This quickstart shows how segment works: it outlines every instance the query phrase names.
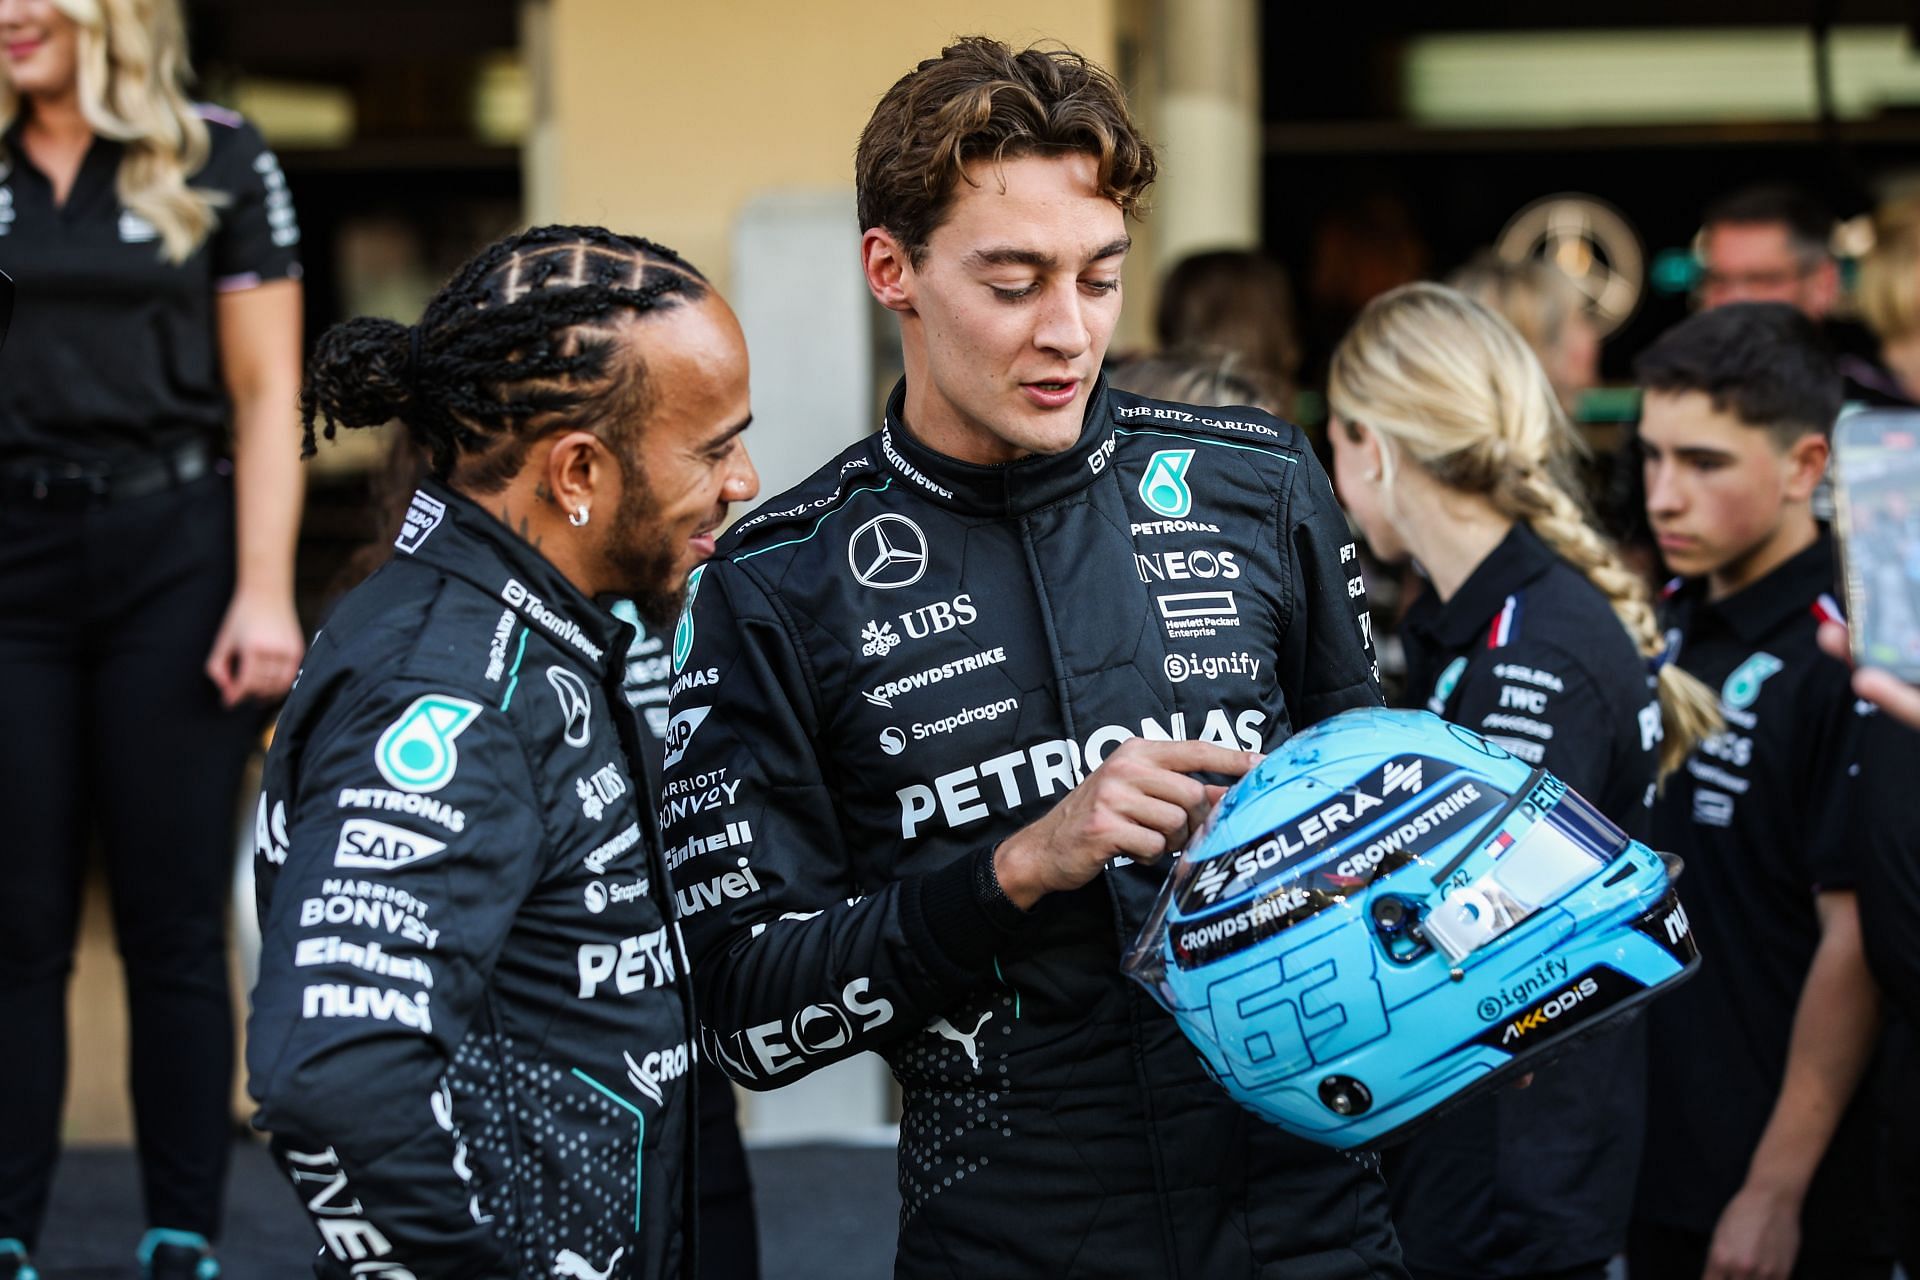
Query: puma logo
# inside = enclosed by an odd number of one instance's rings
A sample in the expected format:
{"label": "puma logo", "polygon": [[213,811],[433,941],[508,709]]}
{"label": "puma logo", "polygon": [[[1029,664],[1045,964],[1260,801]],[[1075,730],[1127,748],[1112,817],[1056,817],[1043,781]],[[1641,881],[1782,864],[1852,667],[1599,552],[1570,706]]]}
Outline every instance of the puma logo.
{"label": "puma logo", "polygon": [[930,1029],[943,1037],[960,1044],[965,1051],[974,1070],[979,1072],[981,1065],[977,1048],[977,1039],[984,1024],[992,1017],[989,1010],[981,1015],[971,1032],[961,1033],[944,1017],[936,1018],[930,1025]]}
{"label": "puma logo", "polygon": [[624,1247],[620,1247],[611,1256],[604,1270],[596,1269],[580,1254],[570,1249],[560,1251],[555,1257],[553,1275],[555,1280],[608,1280],[625,1251]]}

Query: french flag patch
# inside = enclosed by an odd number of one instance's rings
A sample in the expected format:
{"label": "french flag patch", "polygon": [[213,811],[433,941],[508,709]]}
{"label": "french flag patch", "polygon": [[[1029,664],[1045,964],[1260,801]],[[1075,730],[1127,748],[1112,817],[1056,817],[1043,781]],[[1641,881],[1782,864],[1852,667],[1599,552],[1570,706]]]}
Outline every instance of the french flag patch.
{"label": "french flag patch", "polygon": [[1488,635],[1487,648],[1496,649],[1508,645],[1516,637],[1522,605],[1520,595],[1516,594],[1507,597],[1501,610],[1494,620]]}
{"label": "french flag patch", "polygon": [[1831,622],[1844,625],[1846,620],[1844,614],[1835,598],[1830,593],[1821,593],[1810,607],[1812,613],[1820,622]]}

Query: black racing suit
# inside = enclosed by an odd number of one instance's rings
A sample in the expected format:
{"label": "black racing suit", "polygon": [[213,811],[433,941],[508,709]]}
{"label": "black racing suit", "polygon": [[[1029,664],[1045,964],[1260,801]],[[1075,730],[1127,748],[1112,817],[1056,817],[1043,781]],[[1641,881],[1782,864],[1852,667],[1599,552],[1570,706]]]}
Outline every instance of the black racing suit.
{"label": "black racing suit", "polygon": [[255,832],[264,951],[247,1046],[257,1117],[327,1244],[315,1266],[321,1277],[678,1277],[687,1265],[693,1052],[690,992],[633,720],[619,693],[631,631],[578,593],[545,558],[468,500],[432,484],[416,495],[392,561],[342,601],[313,646],[272,743]]}
{"label": "black racing suit", "polygon": [[884,427],[733,530],[699,579],[676,642],[663,817],[680,918],[695,960],[704,1050],[747,1087],[769,1090],[864,1049],[883,1053],[904,1091],[898,1173],[904,1203],[896,1274],[917,1277],[1290,1277],[1402,1275],[1376,1168],[1289,1137],[1254,1120],[1209,1079],[1174,1023],[1118,970],[1166,871],[1118,859],[1083,889],[1048,896],[1020,921],[989,905],[975,879],[1001,840],[1044,814],[1124,740],[1139,734],[1259,750],[1343,708],[1377,705],[1363,592],[1344,518],[1300,430],[1251,409],[1215,410],[1157,403],[1099,386],[1072,449],[999,467],[965,465],[921,447],[901,424],[897,389]]}

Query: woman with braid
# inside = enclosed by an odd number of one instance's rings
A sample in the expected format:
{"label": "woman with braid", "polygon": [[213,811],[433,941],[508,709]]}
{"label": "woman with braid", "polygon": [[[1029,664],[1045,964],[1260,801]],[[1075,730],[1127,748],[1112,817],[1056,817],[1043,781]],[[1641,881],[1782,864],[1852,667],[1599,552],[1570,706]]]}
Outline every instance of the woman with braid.
{"label": "woman with braid", "polygon": [[[1509,324],[1449,287],[1418,283],[1384,294],[1365,309],[1332,358],[1328,388],[1339,497],[1375,553],[1391,562],[1413,558],[1429,583],[1404,620],[1409,699],[1496,742],[1525,761],[1553,772],[1637,838],[1644,837],[1656,784],[1715,723],[1714,701],[1704,687],[1664,660],[1664,645],[1644,585],[1619,560],[1563,480],[1575,441],[1538,359]],[[1499,1092],[1436,1121],[1386,1158],[1395,1217],[1409,1269],[1420,1280],[1601,1277],[1625,1238],[1642,1133],[1644,1029],[1636,1023],[1598,1038],[1538,1072],[1529,1088]]]}
{"label": "woman with braid", "polygon": [[596,604],[596,597],[630,598],[649,628],[671,627],[690,572],[709,555],[730,503],[754,497],[758,481],[740,438],[749,418],[745,344],[732,312],[694,267],[657,245],[594,228],[541,227],[498,243],[465,265],[414,325],[356,318],[322,337],[302,400],[308,436],[398,420],[429,463],[386,564],[341,600],[313,644],[268,756],[256,833],[263,953],[247,1047],[256,1117],[321,1235],[316,1276],[663,1278],[697,1275],[690,1231],[694,1029],[687,976],[638,728],[621,695],[632,629]]}

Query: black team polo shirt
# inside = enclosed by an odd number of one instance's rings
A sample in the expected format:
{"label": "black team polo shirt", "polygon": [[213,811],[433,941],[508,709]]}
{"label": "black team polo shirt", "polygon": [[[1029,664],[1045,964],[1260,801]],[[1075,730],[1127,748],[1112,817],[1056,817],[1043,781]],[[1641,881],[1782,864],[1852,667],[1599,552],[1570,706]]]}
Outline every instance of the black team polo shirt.
{"label": "black team polo shirt", "polygon": [[[1820,937],[1815,894],[1855,887],[1855,863],[1846,836],[1845,814],[1858,725],[1847,667],[1819,651],[1814,638],[1821,616],[1831,610],[1836,567],[1831,539],[1824,527],[1815,543],[1760,580],[1717,602],[1707,600],[1704,579],[1669,587],[1663,618],[1678,640],[1677,662],[1719,693],[1727,730],[1697,746],[1654,804],[1652,844],[1686,863],[1678,886],[1703,958],[1697,975],[1650,1005],[1649,1127],[1635,1210],[1640,1219],[1706,1235],[1741,1186],[1782,1084],[1795,1010]],[[1801,1217],[1806,1251],[1866,1255],[1884,1254],[1886,1224],[1879,1203],[1868,1084],[1863,1084],[1816,1174]]]}

